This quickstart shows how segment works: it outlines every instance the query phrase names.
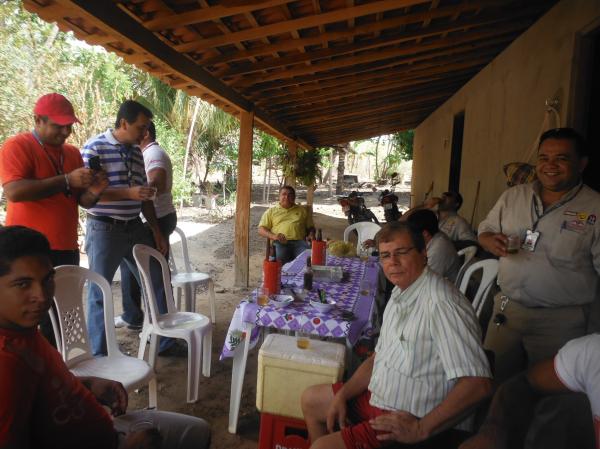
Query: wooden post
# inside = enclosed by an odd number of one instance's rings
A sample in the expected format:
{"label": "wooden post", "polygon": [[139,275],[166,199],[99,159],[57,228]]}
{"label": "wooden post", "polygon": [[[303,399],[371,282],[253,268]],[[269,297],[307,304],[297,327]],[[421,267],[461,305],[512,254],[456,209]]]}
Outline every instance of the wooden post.
{"label": "wooden post", "polygon": [[[288,150],[292,163],[295,164],[297,152],[297,143],[294,141],[289,141],[288,144]],[[290,175],[292,176],[286,176],[284,183],[284,184],[289,185],[290,185],[295,188],[296,188],[296,183],[295,174]]]}
{"label": "wooden post", "polygon": [[249,222],[251,195],[252,173],[252,158],[253,126],[254,112],[241,111],[240,138],[238,160],[238,170],[236,200],[235,230],[234,235],[234,285],[241,287],[247,287],[249,284]]}
{"label": "wooden post", "polygon": [[315,184],[313,184],[307,187],[307,203],[306,205],[309,212],[312,218],[313,210],[314,194],[317,187]]}

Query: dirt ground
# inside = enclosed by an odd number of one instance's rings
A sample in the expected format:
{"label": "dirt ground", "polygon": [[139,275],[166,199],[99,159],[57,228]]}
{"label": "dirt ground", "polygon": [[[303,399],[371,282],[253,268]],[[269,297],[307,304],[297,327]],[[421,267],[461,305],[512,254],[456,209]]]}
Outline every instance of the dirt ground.
{"label": "dirt ground", "polygon": [[[227,432],[228,422],[232,359],[218,360],[233,311],[241,299],[260,283],[261,277],[261,267],[265,252],[265,241],[255,233],[260,217],[268,207],[254,202],[251,206],[250,233],[250,285],[248,289],[233,287],[233,254],[234,220],[230,219],[214,223],[214,218],[209,220],[206,214],[200,215],[197,209],[186,209],[179,220],[180,226],[186,231],[192,265],[195,270],[210,273],[215,281],[217,310],[213,336],[211,378],[201,378],[200,397],[197,403],[186,404],[187,358],[159,357],[157,366],[158,388],[158,405],[161,410],[173,411],[201,417],[210,423],[212,430],[212,449],[257,448],[259,426],[259,414],[255,408],[257,349],[250,352],[247,365],[239,418],[238,432],[235,436]],[[316,191],[314,205],[314,218],[316,226],[322,228],[324,238],[341,239],[347,222],[335,198],[331,198],[325,189]],[[125,352],[136,355],[139,343],[138,332],[125,329],[117,329],[117,336]],[[147,388],[130,395],[130,410],[143,408],[148,405]],[[377,193],[365,192],[366,205],[383,220],[383,210],[378,204]],[[197,296],[197,310],[206,315],[210,315],[205,292],[199,292]],[[115,308],[118,314],[121,306],[119,285],[116,281],[113,285]],[[262,189],[254,187],[253,200],[260,201],[262,197]],[[408,205],[408,191],[399,194],[403,206]],[[305,203],[305,192],[298,191],[298,202]],[[276,188],[274,188],[270,199],[273,205],[276,201]],[[177,243],[174,247],[175,253],[180,249]]]}

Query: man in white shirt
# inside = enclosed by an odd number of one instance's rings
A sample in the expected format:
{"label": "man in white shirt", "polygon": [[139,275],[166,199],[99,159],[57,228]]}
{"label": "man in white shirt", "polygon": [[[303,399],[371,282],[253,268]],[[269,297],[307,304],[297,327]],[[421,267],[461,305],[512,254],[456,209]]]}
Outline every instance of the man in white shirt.
{"label": "man in white shirt", "polygon": [[[532,367],[527,373],[512,378],[499,389],[495,396],[487,418],[479,433],[462,445],[460,449],[496,449],[522,446],[533,416],[535,404],[539,398],[558,393],[573,392],[584,393],[590,401],[596,444],[596,448],[600,449],[600,334],[592,334],[569,341],[555,357],[541,362]],[[569,435],[561,425],[558,435],[554,436],[556,428],[551,431],[552,447],[586,447],[588,423],[584,422],[583,435]],[[564,410],[565,415],[573,415],[573,409]],[[544,447],[549,447],[547,442]],[[531,439],[527,434],[527,440]],[[576,442],[574,438],[579,438]]]}
{"label": "man in white shirt", "polygon": [[384,273],[395,287],[385,311],[380,337],[374,354],[365,361],[345,384],[311,386],[302,394],[302,407],[313,449],[376,448],[386,445],[392,440],[407,444],[434,442],[441,447],[463,440],[470,429],[469,412],[491,393],[491,375],[486,357],[481,346],[481,333],[472,307],[454,286],[427,268],[425,245],[422,233],[408,223],[392,222],[384,226],[377,236],[380,259]]}
{"label": "man in white shirt", "polygon": [[460,260],[456,250],[451,240],[442,232],[438,229],[438,220],[434,212],[428,209],[420,209],[412,212],[406,216],[406,221],[417,228],[422,233],[426,244],[427,264],[433,271],[454,283],[460,269]]}

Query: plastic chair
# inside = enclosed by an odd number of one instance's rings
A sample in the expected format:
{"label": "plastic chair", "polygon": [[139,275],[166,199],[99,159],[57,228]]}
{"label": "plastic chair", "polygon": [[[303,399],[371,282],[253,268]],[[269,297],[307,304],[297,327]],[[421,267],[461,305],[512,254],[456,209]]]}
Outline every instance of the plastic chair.
{"label": "plastic chair", "polygon": [[476,254],[478,250],[478,247],[474,245],[463,248],[457,252],[459,257],[464,257],[464,261],[459,270],[456,279],[456,283],[459,284],[466,269],[468,265],[473,258]]}
{"label": "plastic chair", "polygon": [[369,239],[374,239],[375,235],[381,228],[381,226],[372,222],[359,222],[351,225],[345,228],[343,236],[344,241],[347,242],[349,239],[350,234],[353,230],[357,231],[358,235],[357,248],[365,241]]}
{"label": "plastic chair", "polygon": [[465,272],[459,288],[462,293],[466,295],[468,285],[473,273],[479,270],[483,270],[482,273],[481,280],[476,293],[471,303],[478,317],[479,317],[484,305],[484,299],[487,298],[489,292],[498,274],[498,260],[494,259],[487,259],[473,263]]}
{"label": "plastic chair", "polygon": [[195,300],[197,287],[206,287],[208,291],[208,298],[210,307],[211,321],[214,325],[216,321],[214,283],[210,275],[206,273],[193,271],[190,263],[186,237],[183,231],[179,228],[175,228],[175,232],[179,235],[181,241],[185,272],[179,272],[176,266],[173,254],[173,250],[171,246],[169,253],[169,265],[171,269],[171,284],[176,290],[176,304],[178,309],[181,309],[181,294],[183,289],[184,295],[185,305],[183,310],[190,312],[195,312]]}
{"label": "plastic chair", "polygon": [[162,336],[182,339],[186,340],[188,351],[188,367],[187,402],[197,402],[199,394],[199,383],[200,365],[202,373],[205,377],[210,377],[212,340],[212,328],[208,317],[197,313],[176,311],[171,289],[165,288],[166,301],[168,313],[163,314],[159,313],[150,273],[150,266],[152,259],[160,263],[164,285],[168,287],[170,274],[167,262],[162,254],[146,245],[138,244],[133,247],[133,253],[141,278],[146,310],[150,312],[145,314],[144,325],[140,337],[139,358],[143,359],[147,342],[150,336],[149,362],[151,367],[155,367],[158,337]]}
{"label": "plastic chair", "polygon": [[[154,369],[147,363],[137,358],[124,355],[119,349],[116,339],[114,321],[113,300],[110,285],[104,277],[83,267],[64,265],[56,268],[54,301],[57,309],[57,316],[50,315],[54,320],[53,327],[60,351],[67,366],[75,376],[94,376],[121,382],[126,390],[130,392],[149,384],[149,407],[157,407],[157,386]],[[93,357],[90,347],[84,312],[83,299],[84,289],[86,282],[89,287],[92,283],[96,284],[103,294],[105,328],[107,343],[107,356]]]}

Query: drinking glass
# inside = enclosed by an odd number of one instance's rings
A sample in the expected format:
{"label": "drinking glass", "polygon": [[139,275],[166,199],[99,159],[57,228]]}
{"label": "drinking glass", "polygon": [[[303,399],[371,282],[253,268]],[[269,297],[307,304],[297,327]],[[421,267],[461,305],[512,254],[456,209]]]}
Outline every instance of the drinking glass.
{"label": "drinking glass", "polygon": [[263,306],[267,305],[269,300],[269,290],[265,287],[260,286],[262,287],[258,287],[255,291],[255,295],[256,299],[258,305]]}

